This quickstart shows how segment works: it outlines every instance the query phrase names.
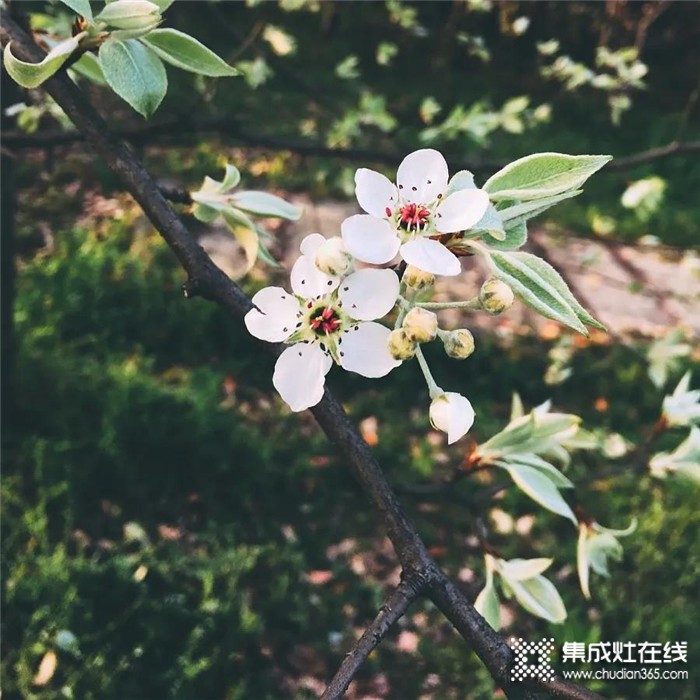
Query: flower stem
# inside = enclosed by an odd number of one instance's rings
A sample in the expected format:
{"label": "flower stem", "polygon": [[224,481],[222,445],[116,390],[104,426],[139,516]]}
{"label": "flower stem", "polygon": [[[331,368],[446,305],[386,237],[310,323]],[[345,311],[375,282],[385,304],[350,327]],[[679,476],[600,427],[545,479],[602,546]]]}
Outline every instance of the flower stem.
{"label": "flower stem", "polygon": [[445,393],[437,384],[433,377],[420,347],[419,345],[416,350],[416,356],[425,379],[428,386],[430,398],[434,399]]}
{"label": "flower stem", "polygon": [[453,309],[482,309],[481,303],[478,297],[473,298],[465,301],[435,302],[431,302],[417,303],[416,306],[426,309],[432,310]]}

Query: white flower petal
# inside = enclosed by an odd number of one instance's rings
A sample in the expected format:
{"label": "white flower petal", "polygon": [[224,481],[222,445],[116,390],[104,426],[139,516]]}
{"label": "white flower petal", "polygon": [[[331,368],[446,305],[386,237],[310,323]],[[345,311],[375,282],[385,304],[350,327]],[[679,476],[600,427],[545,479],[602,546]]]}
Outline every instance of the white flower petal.
{"label": "white flower petal", "polygon": [[437,275],[453,276],[461,273],[461,266],[458,258],[443,245],[437,241],[425,238],[419,238],[402,245],[400,251],[401,257],[408,263],[426,272]]}
{"label": "white flower petal", "polygon": [[385,269],[363,269],[348,276],[340,287],[338,295],[344,306],[344,310],[351,318],[364,321],[374,320],[385,316],[394,306],[398,297],[400,285],[399,278],[393,270]]}
{"label": "white flower petal", "polygon": [[244,319],[247,328],[252,335],[260,339],[270,342],[280,342],[284,340],[294,331],[300,309],[298,300],[279,287],[268,287],[261,290],[254,295],[252,302],[257,308],[249,310]]}
{"label": "white flower petal", "polygon": [[466,434],[474,423],[475,413],[471,404],[467,398],[455,392],[446,392],[433,400],[430,409],[430,420],[435,428],[448,434],[448,444],[452,444]]}
{"label": "white flower petal", "polygon": [[387,220],[368,215],[354,215],[344,220],[341,226],[342,238],[349,253],[359,260],[374,264],[382,264],[391,261],[396,255],[400,245],[400,241],[395,231]]}
{"label": "white flower petal", "polygon": [[340,281],[340,277],[332,277],[320,271],[315,264],[314,258],[306,255],[303,255],[298,258],[293,267],[291,273],[290,278],[292,289],[297,295],[305,299],[309,299],[324,296],[334,290],[338,285]]}
{"label": "white flower petal", "polygon": [[315,405],[321,400],[324,391],[325,375],[329,367],[327,354],[315,343],[309,344],[299,343],[289,347],[281,354],[276,363],[273,378],[273,384],[283,399],[295,413]]}
{"label": "white flower petal", "polygon": [[341,366],[345,369],[359,374],[366,377],[375,378],[384,376],[402,363],[398,360],[394,359],[389,352],[388,345],[390,330],[380,324],[373,322],[363,322],[342,335],[341,354]]}
{"label": "white flower petal", "polygon": [[383,175],[370,169],[361,168],[356,171],[355,178],[355,193],[360,207],[366,212],[377,217],[383,218],[388,216],[386,211],[387,207],[393,212],[398,203],[398,191],[395,185]]}
{"label": "white flower petal", "polygon": [[420,149],[406,156],[400,165],[397,172],[397,183],[399,187],[399,194],[405,201],[426,204],[433,202],[439,195],[445,192],[448,182],[448,166],[443,156],[437,151],[433,149]]}
{"label": "white flower petal", "polygon": [[314,257],[318,249],[327,239],[320,233],[313,233],[308,235],[301,241],[300,248],[300,252],[304,255]]}
{"label": "white flower petal", "polygon": [[435,219],[435,228],[442,233],[452,233],[462,231],[471,227],[481,220],[489,206],[489,197],[485,191],[477,189],[462,189],[451,194],[436,208]]}

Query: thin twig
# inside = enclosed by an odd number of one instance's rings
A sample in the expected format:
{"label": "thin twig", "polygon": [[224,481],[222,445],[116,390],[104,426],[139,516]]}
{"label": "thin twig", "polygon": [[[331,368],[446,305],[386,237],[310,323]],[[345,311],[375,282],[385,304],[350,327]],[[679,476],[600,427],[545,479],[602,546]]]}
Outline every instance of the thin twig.
{"label": "thin twig", "polygon": [[369,655],[383,639],[392,627],[404,614],[412,602],[418,598],[423,591],[426,582],[420,574],[414,573],[403,578],[399,585],[387,599],[375,618],[345,657],[341,665],[321,697],[321,700],[339,700],[344,694],[359,668]]}
{"label": "thin twig", "polygon": [[[326,157],[344,161],[360,161],[396,167],[402,156],[365,148],[332,148],[307,139],[290,139],[248,132],[228,116],[215,116],[196,119],[177,118],[157,123],[115,129],[114,133],[137,145],[149,144],[174,136],[186,142],[201,134],[214,132],[221,137],[246,146],[262,148],[275,151],[286,151],[304,156]],[[700,141],[675,141],[666,145],[649,149],[632,155],[617,157],[603,169],[602,173],[622,171],[670,157],[700,152]],[[67,146],[83,141],[85,137],[80,131],[52,129],[30,134],[16,130],[6,132],[3,136],[4,145],[13,149],[36,148],[47,148],[55,146]],[[448,154],[447,159],[456,169],[467,169],[479,173],[495,172],[508,165],[505,161],[465,157],[461,154]]]}

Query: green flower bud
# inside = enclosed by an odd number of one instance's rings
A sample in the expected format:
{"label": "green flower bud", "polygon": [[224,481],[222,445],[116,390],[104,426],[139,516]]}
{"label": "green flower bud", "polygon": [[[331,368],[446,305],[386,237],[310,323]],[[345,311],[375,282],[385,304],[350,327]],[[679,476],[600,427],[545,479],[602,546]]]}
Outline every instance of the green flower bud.
{"label": "green flower bud", "polygon": [[397,360],[407,360],[413,358],[416,352],[417,345],[414,341],[410,340],[403,328],[392,330],[389,337],[388,346],[390,354]]}
{"label": "green flower bud", "polygon": [[118,0],[107,5],[96,18],[97,21],[103,22],[112,27],[123,30],[136,30],[155,27],[161,20],[160,9],[157,5],[147,0]]}
{"label": "green flower bud", "polygon": [[347,251],[341,238],[336,236],[327,240],[318,247],[315,258],[315,263],[319,270],[330,276],[341,276],[347,273],[351,266],[352,261],[352,257]]}
{"label": "green flower bud", "polygon": [[402,280],[408,287],[419,290],[425,288],[434,284],[435,278],[433,274],[424,271],[412,265],[408,265],[403,273]]}
{"label": "green flower bud", "polygon": [[474,352],[475,346],[474,338],[471,332],[467,329],[458,329],[449,332],[442,336],[445,351],[448,356],[457,359],[464,359],[470,356]]}
{"label": "green flower bud", "polygon": [[479,296],[482,307],[489,313],[493,315],[497,315],[508,309],[512,306],[514,300],[514,296],[513,292],[509,286],[503,282],[495,278],[491,278],[482,285]]}
{"label": "green flower bud", "polygon": [[408,338],[413,342],[422,343],[431,341],[435,339],[438,327],[437,316],[432,312],[419,307],[415,307],[408,312],[403,321],[402,325]]}

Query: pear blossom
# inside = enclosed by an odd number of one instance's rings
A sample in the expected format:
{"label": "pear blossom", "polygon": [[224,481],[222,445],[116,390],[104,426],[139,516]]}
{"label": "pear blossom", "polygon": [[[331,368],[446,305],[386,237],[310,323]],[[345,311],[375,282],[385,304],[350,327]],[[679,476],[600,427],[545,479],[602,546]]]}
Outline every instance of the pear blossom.
{"label": "pear blossom", "polygon": [[342,236],[348,250],[355,258],[368,263],[381,264],[389,262],[399,253],[406,262],[428,273],[450,276],[459,274],[461,270],[459,260],[439,239],[444,234],[458,233],[472,227],[483,218],[489,206],[489,198],[486,192],[475,187],[472,175],[463,170],[448,183],[448,166],[443,156],[435,149],[420,149],[405,157],[397,171],[396,185],[382,174],[366,168],[358,169],[355,176],[357,201],[366,214],[351,216],[342,223]]}
{"label": "pear blossom", "polygon": [[470,401],[465,397],[455,392],[446,392],[433,399],[429,412],[430,421],[434,428],[446,433],[448,437],[448,444],[454,443],[466,434],[474,423],[475,413]]}
{"label": "pear blossom", "polygon": [[273,385],[293,411],[297,412],[318,404],[323,395],[326,375],[334,362],[349,371],[371,378],[384,376],[401,363],[390,354],[388,347],[390,329],[374,321],[388,314],[399,296],[399,281],[395,272],[387,269],[363,269],[344,276],[327,275],[314,264],[318,250],[327,241],[321,234],[311,234],[303,240],[300,247],[302,253],[291,270],[292,294],[277,286],[266,287],[255,294],[252,300],[255,307],[247,313],[244,320],[249,332],[256,337],[269,342],[283,342],[289,345],[277,359],[273,376]]}

